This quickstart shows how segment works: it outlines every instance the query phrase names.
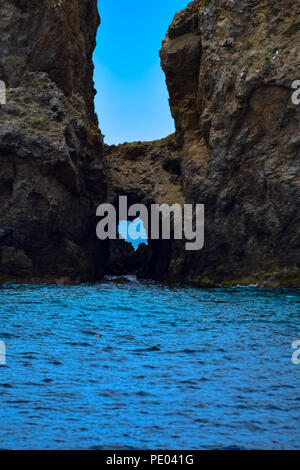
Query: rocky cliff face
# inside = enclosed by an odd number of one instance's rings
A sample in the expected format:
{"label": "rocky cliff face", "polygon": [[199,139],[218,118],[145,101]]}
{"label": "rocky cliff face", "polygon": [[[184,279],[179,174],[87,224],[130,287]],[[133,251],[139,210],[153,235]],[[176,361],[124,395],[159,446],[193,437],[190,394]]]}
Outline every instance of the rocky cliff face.
{"label": "rocky cliff face", "polygon": [[[187,8],[176,15],[162,46],[161,59],[169,91],[171,111],[175,120],[177,149],[173,146],[171,153],[161,142],[122,146],[109,153],[110,176],[118,192],[122,188],[142,201],[205,203],[205,248],[198,252],[185,252],[184,243],[172,242],[154,253],[154,264],[164,252],[164,267],[158,271],[149,263],[148,276],[167,280],[189,282],[203,286],[259,283],[267,286],[300,284],[299,193],[299,107],[292,103],[292,82],[298,78],[299,26],[297,22],[297,5],[291,1],[275,5],[273,1],[198,0],[190,3]],[[176,161],[176,165],[167,166],[168,159]],[[117,175],[117,168],[122,168],[122,176]]]}
{"label": "rocky cliff face", "polygon": [[[176,127],[176,134],[160,141],[126,144],[115,147],[104,146],[93,108],[92,56],[99,19],[96,0],[2,0],[0,7],[0,77],[7,85],[7,104],[0,107],[0,278],[5,279],[30,279],[97,280],[106,272],[122,274],[128,270],[137,272],[141,277],[206,286],[256,283],[267,286],[300,286],[299,193],[299,107],[292,103],[292,82],[300,78],[297,72],[299,33],[296,3],[289,0],[283,3],[266,0],[195,0],[176,15],[163,43],[161,59],[170,95],[170,104]],[[119,195],[127,195],[130,203],[205,203],[205,246],[200,252],[185,252],[185,241],[150,241],[148,249],[142,248],[136,255],[122,243],[100,243],[95,234],[95,210],[99,203],[106,201],[115,203]]]}
{"label": "rocky cliff face", "polygon": [[94,279],[103,274],[102,249],[95,237],[95,208],[106,197],[106,186],[102,162],[103,146],[93,106],[94,90],[92,77],[93,71],[92,56],[99,19],[96,0],[2,0],[0,7],[0,79],[5,82],[7,89],[7,102],[0,109],[0,278],[21,280]]}

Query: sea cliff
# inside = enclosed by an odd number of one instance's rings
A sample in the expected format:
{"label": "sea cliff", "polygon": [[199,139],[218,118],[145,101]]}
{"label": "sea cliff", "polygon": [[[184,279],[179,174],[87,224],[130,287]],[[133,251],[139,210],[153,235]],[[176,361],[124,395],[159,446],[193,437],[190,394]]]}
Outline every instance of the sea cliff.
{"label": "sea cliff", "polygon": [[[175,16],[164,40],[160,54],[170,97],[170,108],[175,121],[176,133],[160,141],[131,143],[118,146],[105,146],[94,111],[94,93],[92,56],[99,19],[96,0],[42,0],[36,1],[15,0],[0,2],[0,77],[7,85],[7,103],[0,108],[0,279],[20,281],[97,281],[106,273],[123,274],[126,270],[133,271],[141,277],[170,282],[183,282],[205,287],[220,285],[255,284],[268,287],[285,286],[300,286],[299,191],[299,107],[292,102],[292,83],[299,78],[299,24],[297,20],[297,4],[288,0],[282,4],[267,0],[195,0]],[[121,241],[116,261],[113,243],[102,243],[96,237],[96,207],[103,202],[115,203],[119,195],[128,195],[130,202],[153,203],[205,204],[205,246],[200,252],[186,252],[184,240],[150,241],[147,249],[141,248],[135,257]]]}

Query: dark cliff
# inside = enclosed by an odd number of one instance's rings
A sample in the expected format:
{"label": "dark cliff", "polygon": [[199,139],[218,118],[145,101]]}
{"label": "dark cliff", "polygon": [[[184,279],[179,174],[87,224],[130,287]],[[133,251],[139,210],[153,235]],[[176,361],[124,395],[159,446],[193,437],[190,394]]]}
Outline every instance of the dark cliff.
{"label": "dark cliff", "polygon": [[[189,282],[204,286],[259,283],[268,286],[300,284],[299,191],[299,107],[292,103],[292,82],[298,78],[299,28],[297,21],[297,5],[293,2],[256,1],[199,0],[190,3],[184,10],[176,14],[162,46],[161,59],[170,96],[170,104],[176,127],[176,136],[161,142],[120,146],[110,151],[108,159],[112,184],[117,192],[124,191],[143,201],[200,203],[205,204],[205,248],[198,252],[186,252],[183,244],[177,241],[154,247],[153,262],[142,275],[172,281]],[[164,257],[163,270],[159,260]],[[120,178],[117,168],[123,168]]]}
{"label": "dark cliff", "polygon": [[[170,105],[176,126],[176,134],[160,141],[126,144],[115,147],[103,146],[93,107],[92,55],[99,20],[96,0],[35,1],[16,0],[2,2],[0,8],[0,78],[8,85],[7,104],[0,107],[0,276],[4,279],[46,279],[97,280],[106,272],[124,273],[129,265],[142,277],[175,282],[187,282],[202,286],[258,283],[267,286],[300,286],[299,193],[299,107],[292,103],[292,81],[299,79],[297,66],[299,39],[296,4],[289,0],[282,4],[267,0],[196,0],[176,15],[162,46],[161,59],[170,95]],[[129,195],[129,202],[158,203],[205,203],[205,246],[200,252],[186,252],[184,241],[153,241],[134,258],[126,247],[119,258],[112,254],[114,244],[101,244],[95,234],[95,209],[103,201],[116,202],[118,195]]]}
{"label": "dark cliff", "polygon": [[0,107],[0,273],[1,279],[32,280],[49,280],[53,279],[92,280],[103,274],[102,250],[94,236],[96,206],[105,199],[106,187],[102,161],[103,146],[94,111],[93,63],[92,58],[99,19],[96,0],[15,0],[1,2],[0,9],[0,77],[7,85],[7,103]]}

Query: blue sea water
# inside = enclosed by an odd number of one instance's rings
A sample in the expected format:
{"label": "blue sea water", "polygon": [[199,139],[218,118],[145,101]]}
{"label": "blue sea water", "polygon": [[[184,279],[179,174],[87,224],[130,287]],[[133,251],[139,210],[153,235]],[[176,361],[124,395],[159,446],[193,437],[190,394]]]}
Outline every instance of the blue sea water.
{"label": "blue sea water", "polygon": [[300,338],[299,311],[299,290],[243,288],[201,290],[190,287],[169,287],[152,283],[113,284],[104,282],[96,285],[5,285],[0,287],[0,339],[6,343],[6,365],[0,366],[0,449],[208,449],[300,449],[300,365],[292,364],[292,342]]}

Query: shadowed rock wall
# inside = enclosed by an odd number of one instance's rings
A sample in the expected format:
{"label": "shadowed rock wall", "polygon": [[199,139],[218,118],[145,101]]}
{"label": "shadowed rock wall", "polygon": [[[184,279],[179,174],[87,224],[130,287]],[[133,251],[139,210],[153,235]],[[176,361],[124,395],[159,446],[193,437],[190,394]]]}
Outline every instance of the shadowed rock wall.
{"label": "shadowed rock wall", "polygon": [[103,274],[104,251],[95,236],[95,207],[106,198],[106,185],[102,159],[103,153],[102,137],[99,131],[93,103],[94,93],[92,56],[99,19],[96,0],[12,0],[2,0],[0,7],[0,77],[7,85],[7,102],[0,109],[0,278],[18,280],[95,280]]}

